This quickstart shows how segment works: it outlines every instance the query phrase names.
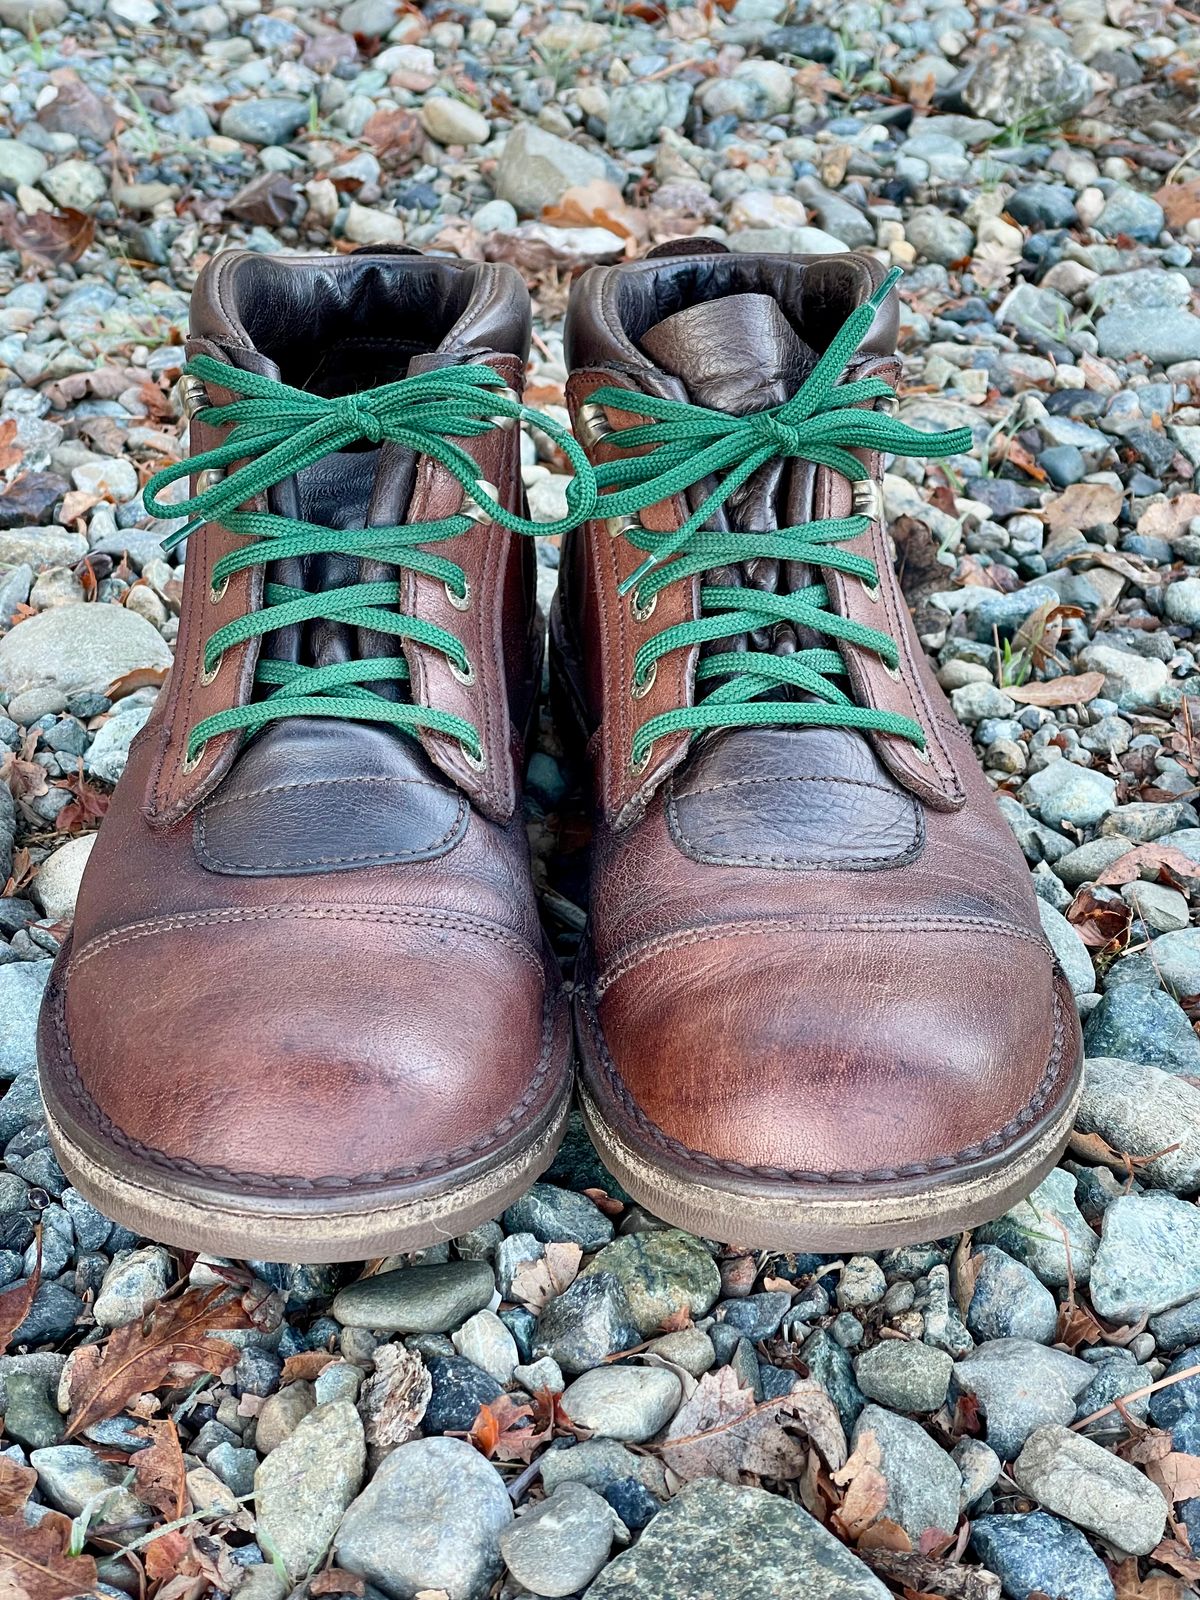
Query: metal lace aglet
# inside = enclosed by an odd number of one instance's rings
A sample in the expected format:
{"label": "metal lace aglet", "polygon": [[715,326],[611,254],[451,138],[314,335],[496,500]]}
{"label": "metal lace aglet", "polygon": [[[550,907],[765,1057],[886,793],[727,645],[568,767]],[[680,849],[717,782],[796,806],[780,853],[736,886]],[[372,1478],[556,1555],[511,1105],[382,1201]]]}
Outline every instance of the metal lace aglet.
{"label": "metal lace aglet", "polygon": [[661,557],[654,555],[650,555],[641,563],[636,570],[618,585],[618,593],[621,597],[625,596],[633,589],[655,568],[660,564]]}
{"label": "metal lace aglet", "polygon": [[880,309],[894,285],[903,277],[902,269],[893,266],[877,290],[866,303],[876,311]]}

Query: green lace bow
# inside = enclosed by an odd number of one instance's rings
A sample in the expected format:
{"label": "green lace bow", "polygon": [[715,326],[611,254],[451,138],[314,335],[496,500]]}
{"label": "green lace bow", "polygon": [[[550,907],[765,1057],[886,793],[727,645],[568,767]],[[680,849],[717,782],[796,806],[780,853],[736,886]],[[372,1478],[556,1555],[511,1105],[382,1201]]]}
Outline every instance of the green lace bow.
{"label": "green lace bow", "polygon": [[[187,525],[163,541],[169,551],[210,520],[249,541],[213,564],[212,597],[218,600],[234,573],[286,559],[335,554],[371,560],[443,581],[452,603],[464,611],[472,603],[463,569],[434,547],[460,537],[478,523],[497,523],[514,533],[530,536],[560,534],[592,515],[595,480],[584,451],[565,429],[514,400],[500,376],[486,365],[455,366],[413,376],[358,394],[332,400],[200,355],[189,362],[184,374],[243,396],[230,404],[200,410],[204,424],[231,430],[222,444],[158,473],[147,485],[143,499],[148,513],[159,518],[187,517]],[[441,463],[464,487],[463,506],[452,516],[422,523],[341,531],[276,514],[238,509],[321,459],[363,441],[392,441]],[[290,716],[328,716],[392,724],[411,736],[426,728],[459,740],[466,760],[479,767],[483,751],[478,731],[467,719],[443,710],[388,698],[369,687],[373,681],[408,682],[410,669],[400,652],[313,667],[260,656],[255,675],[263,697],[202,719],[189,732],[186,759],[194,767],[209,740],[230,731],[250,732],[271,721]],[[473,666],[461,641],[448,629],[402,613],[399,581],[367,581],[313,591],[268,581],[263,606],[214,630],[204,646],[204,675],[211,682],[229,648],[279,629],[320,619],[409,640],[439,652],[462,682],[473,681]],[[479,466],[455,441],[521,422],[534,423],[558,444],[575,467],[565,518],[539,524],[510,512],[481,478]],[[194,472],[203,488],[189,499],[169,505],[158,498],[170,485]]]}

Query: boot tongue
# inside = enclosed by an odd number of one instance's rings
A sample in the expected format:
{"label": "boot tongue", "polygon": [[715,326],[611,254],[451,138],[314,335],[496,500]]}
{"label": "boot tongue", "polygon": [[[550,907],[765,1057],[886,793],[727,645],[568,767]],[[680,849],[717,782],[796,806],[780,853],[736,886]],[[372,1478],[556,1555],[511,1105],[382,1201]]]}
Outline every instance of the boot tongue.
{"label": "boot tongue", "polygon": [[645,352],[665,371],[682,381],[694,403],[738,416],[783,403],[793,395],[816,359],[814,351],[802,341],[772,296],[745,292],[692,306],[653,326],[640,341]]}

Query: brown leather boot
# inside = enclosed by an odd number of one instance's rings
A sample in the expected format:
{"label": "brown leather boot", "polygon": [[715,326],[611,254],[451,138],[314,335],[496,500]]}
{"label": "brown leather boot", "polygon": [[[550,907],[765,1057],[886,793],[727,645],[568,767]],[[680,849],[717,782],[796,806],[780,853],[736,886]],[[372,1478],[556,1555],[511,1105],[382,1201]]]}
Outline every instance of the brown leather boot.
{"label": "brown leather boot", "polygon": [[[540,928],[520,807],[523,742],[539,681],[542,647],[519,467],[519,400],[530,331],[529,297],[513,269],[381,251],[314,260],[222,253],[203,271],[194,292],[185,403],[193,416],[191,503],[161,509],[192,517],[175,668],[133,750],[84,878],[73,933],[56,963],[42,1016],[41,1077],[55,1149],[69,1178],[108,1215],[173,1244],[241,1257],[321,1261],[370,1257],[440,1239],[495,1215],[550,1162],[568,1109],[571,1031],[555,965]],[[186,469],[152,483],[147,502]]]}
{"label": "brown leather boot", "polygon": [[596,808],[590,927],[576,990],[584,1110],[603,1159],[637,1199],[663,1218],[700,1234],[762,1246],[850,1250],[942,1236],[1000,1213],[1046,1173],[1067,1140],[1080,1076],[1080,1031],[1069,988],[1042,934],[1023,858],[923,657],[894,575],[880,498],[882,452],[941,455],[970,449],[969,433],[921,437],[894,417],[896,298],[872,258],[733,255],[705,245],[586,274],[575,286],[568,314],[569,399],[577,434],[598,466],[600,515],[568,542],[552,626],[558,690],[589,744]]}

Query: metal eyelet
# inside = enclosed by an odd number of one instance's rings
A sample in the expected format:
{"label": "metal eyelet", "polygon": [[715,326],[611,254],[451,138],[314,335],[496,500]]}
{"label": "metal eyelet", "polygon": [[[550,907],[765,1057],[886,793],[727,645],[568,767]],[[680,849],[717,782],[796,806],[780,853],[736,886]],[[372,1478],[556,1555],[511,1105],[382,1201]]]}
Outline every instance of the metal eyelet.
{"label": "metal eyelet", "polygon": [[657,674],[657,661],[653,661],[645,675],[641,678],[635,673],[631,687],[631,697],[636,700],[643,698],[650,692],[654,685]]}
{"label": "metal eyelet", "polygon": [[206,387],[203,381],[193,374],[184,374],[179,380],[177,386],[177,395],[183,415],[190,423],[200,411],[208,408],[208,400]]}
{"label": "metal eyelet", "polygon": [[635,514],[623,517],[608,519],[606,525],[611,538],[627,537],[634,532],[641,532],[643,526],[639,516]]}
{"label": "metal eyelet", "polygon": [[576,436],[585,448],[593,449],[614,431],[609,423],[604,408],[595,402],[586,402],[580,407],[576,417],[575,430]]}
{"label": "metal eyelet", "polygon": [[496,415],[489,419],[493,427],[499,431],[504,432],[509,432],[514,428],[518,420],[515,416],[509,415]]}
{"label": "metal eyelet", "polygon": [[[463,499],[457,514],[467,517],[478,525],[489,526],[493,520],[491,512],[483,508],[476,499],[464,490]],[[499,490],[495,485],[481,479],[477,481],[476,492],[485,494],[499,504]]]}
{"label": "metal eyelet", "polygon": [[185,757],[182,766],[182,771],[185,775],[189,775],[195,771],[202,762],[207,745],[207,740],[197,750],[194,757]]}
{"label": "metal eyelet", "polygon": [[653,746],[652,742],[647,748],[640,759],[631,759],[630,770],[635,775],[640,775],[645,772],[650,763]]}
{"label": "metal eyelet", "polygon": [[928,748],[924,748],[914,745],[913,748],[917,758],[923,765],[932,766],[932,758]]}
{"label": "metal eyelet", "polygon": [[881,587],[878,581],[872,584],[863,578],[861,585],[864,594],[871,603],[876,604],[880,602],[881,592]]}
{"label": "metal eyelet", "polygon": [[210,468],[198,473],[196,479],[196,494],[200,495],[215,487],[225,479],[226,475],[224,469]]}
{"label": "metal eyelet", "polygon": [[887,677],[893,681],[898,683],[902,681],[902,674],[898,666],[894,667],[884,663],[884,671]]}
{"label": "metal eyelet", "polygon": [[470,604],[470,583],[464,576],[463,585],[463,592],[461,596],[457,594],[449,583],[444,584],[447,599],[454,608],[463,611],[469,610]]}
{"label": "metal eyelet", "polygon": [[658,601],[657,592],[652,596],[648,604],[643,607],[639,607],[637,591],[635,588],[630,596],[630,611],[635,622],[644,623],[650,618],[656,608]]}
{"label": "metal eyelet", "polygon": [[211,669],[206,669],[201,673],[200,680],[201,685],[207,686],[214,682],[222,667],[224,656],[224,651],[217,656],[215,663]]}
{"label": "metal eyelet", "polygon": [[472,770],[481,774],[486,768],[486,760],[482,753],[476,755],[464,741],[460,739],[459,744],[460,752],[465,763]]}
{"label": "metal eyelet", "polygon": [[852,500],[853,514],[866,516],[871,522],[879,522],[883,516],[883,500],[881,487],[870,479],[862,479],[852,483]]}
{"label": "metal eyelet", "polygon": [[468,660],[465,669],[460,667],[451,659],[447,664],[452,677],[461,684],[468,686],[475,684],[476,676],[473,668]]}
{"label": "metal eyelet", "polygon": [[209,595],[210,602],[217,605],[223,598],[228,588],[230,579],[227,575],[220,580],[219,584],[210,584]]}

